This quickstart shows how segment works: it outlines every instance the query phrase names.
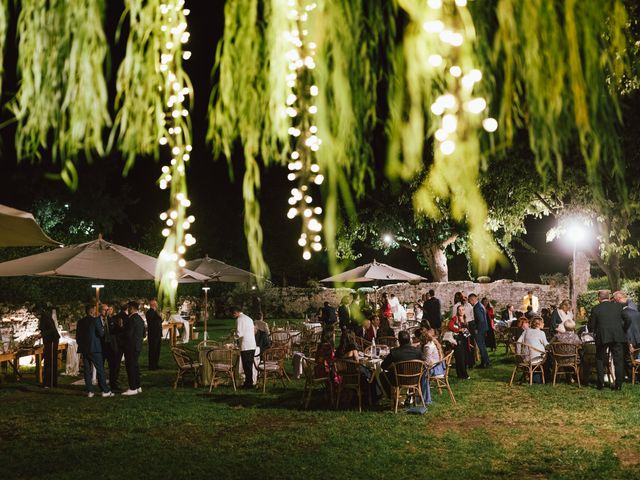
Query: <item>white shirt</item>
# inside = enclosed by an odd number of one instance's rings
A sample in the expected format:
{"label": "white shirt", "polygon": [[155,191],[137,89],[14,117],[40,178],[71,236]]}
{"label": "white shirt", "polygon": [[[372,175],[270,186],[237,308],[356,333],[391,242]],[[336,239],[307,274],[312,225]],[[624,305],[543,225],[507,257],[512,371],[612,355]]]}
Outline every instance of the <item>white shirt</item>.
{"label": "white shirt", "polygon": [[392,313],[397,313],[399,305],[400,305],[398,298],[394,296],[389,299],[389,303],[391,310]]}
{"label": "white shirt", "polygon": [[240,313],[237,319],[237,334],[241,341],[241,351],[254,350],[256,349],[255,335],[254,328],[254,324],[252,319],[243,313]]}
{"label": "white shirt", "polygon": [[528,306],[531,305],[534,313],[537,313],[539,309],[539,301],[537,296],[533,294],[530,300],[528,294],[523,297],[522,307],[524,312],[526,313],[527,309]]}
{"label": "white shirt", "polygon": [[564,322],[568,320],[573,320],[573,313],[570,311],[566,312],[562,309],[557,309],[561,322],[556,329],[557,332],[563,333],[566,331],[564,326]]}

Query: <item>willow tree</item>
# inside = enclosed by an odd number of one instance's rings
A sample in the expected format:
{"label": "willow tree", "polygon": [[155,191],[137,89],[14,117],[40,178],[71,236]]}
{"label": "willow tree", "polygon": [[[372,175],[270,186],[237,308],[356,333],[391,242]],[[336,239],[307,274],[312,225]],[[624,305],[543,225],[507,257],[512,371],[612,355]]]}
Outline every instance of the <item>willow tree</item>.
{"label": "willow tree", "polygon": [[[310,81],[319,89],[318,134],[330,148],[319,148],[319,163],[328,180],[325,189],[325,235],[331,257],[338,214],[348,214],[353,192],[360,194],[376,161],[369,146],[379,124],[386,124],[388,152],[386,171],[389,178],[411,181],[426,172],[425,181],[413,198],[416,215],[442,219],[441,204],[449,205],[451,219],[468,225],[471,257],[478,272],[487,271],[500,257],[490,220],[490,211],[480,189],[480,172],[491,167],[496,155],[502,155],[520,129],[526,130],[533,155],[515,161],[532,162],[542,182],[563,177],[563,157],[575,147],[580,153],[584,169],[595,195],[604,195],[599,172],[612,169],[617,187],[624,190],[621,174],[623,164],[617,131],[621,128],[620,105],[616,87],[627,70],[627,13],[621,0],[567,1],[560,5],[551,0],[474,2],[447,0],[376,2],[273,0],[260,9],[254,0],[227,0],[225,34],[219,47],[218,88],[212,97],[210,135],[215,150],[231,158],[232,146],[238,140],[245,150],[245,225],[254,269],[261,264],[261,232],[258,222],[259,164],[284,163],[290,147],[285,130],[288,124],[277,121],[287,77],[274,71],[288,52],[272,33],[288,26],[281,20],[293,9],[303,13],[310,36],[318,48],[312,62],[318,67]],[[306,9],[312,4],[319,6],[312,12]],[[341,197],[346,210],[338,208]]]}

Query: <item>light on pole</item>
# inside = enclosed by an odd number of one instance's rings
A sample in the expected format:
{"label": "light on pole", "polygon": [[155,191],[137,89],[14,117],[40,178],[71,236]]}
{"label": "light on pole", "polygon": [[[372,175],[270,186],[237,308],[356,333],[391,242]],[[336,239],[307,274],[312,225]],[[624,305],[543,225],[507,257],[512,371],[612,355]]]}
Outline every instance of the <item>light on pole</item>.
{"label": "light on pole", "polygon": [[100,314],[99,313],[99,303],[100,293],[99,293],[101,288],[105,288],[103,284],[94,284],[90,286],[93,288],[95,288],[96,296],[96,315]]}
{"label": "light on pole", "polygon": [[211,288],[207,286],[205,286],[201,288],[204,292],[205,299],[204,306],[204,329],[203,338],[206,342],[208,334],[207,332],[208,314],[208,292]]}

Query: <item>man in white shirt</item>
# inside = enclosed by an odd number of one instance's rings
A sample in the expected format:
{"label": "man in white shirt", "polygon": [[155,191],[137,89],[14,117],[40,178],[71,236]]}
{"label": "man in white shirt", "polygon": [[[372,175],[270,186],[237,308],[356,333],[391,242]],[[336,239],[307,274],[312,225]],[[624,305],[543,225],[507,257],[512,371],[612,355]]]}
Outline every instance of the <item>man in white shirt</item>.
{"label": "man in white shirt", "polygon": [[254,358],[256,347],[254,325],[253,320],[242,312],[240,308],[234,307],[232,311],[234,317],[237,321],[237,335],[240,340],[240,353],[245,379],[243,388],[250,389],[254,387],[253,382],[253,374]]}

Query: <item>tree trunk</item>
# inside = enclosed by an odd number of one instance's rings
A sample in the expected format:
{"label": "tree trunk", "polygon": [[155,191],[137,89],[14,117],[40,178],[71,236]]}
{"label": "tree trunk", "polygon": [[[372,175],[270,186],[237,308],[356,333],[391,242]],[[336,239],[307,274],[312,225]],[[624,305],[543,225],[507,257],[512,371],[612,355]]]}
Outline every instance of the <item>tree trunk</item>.
{"label": "tree trunk", "polygon": [[621,286],[621,272],[620,259],[619,255],[614,253],[609,256],[606,262],[597,254],[593,255],[592,258],[598,265],[608,278],[610,288],[612,292],[620,290]]}
{"label": "tree trunk", "polygon": [[422,247],[422,254],[427,262],[429,269],[433,276],[433,281],[438,282],[448,282],[448,266],[444,248],[439,245],[430,245]]}

